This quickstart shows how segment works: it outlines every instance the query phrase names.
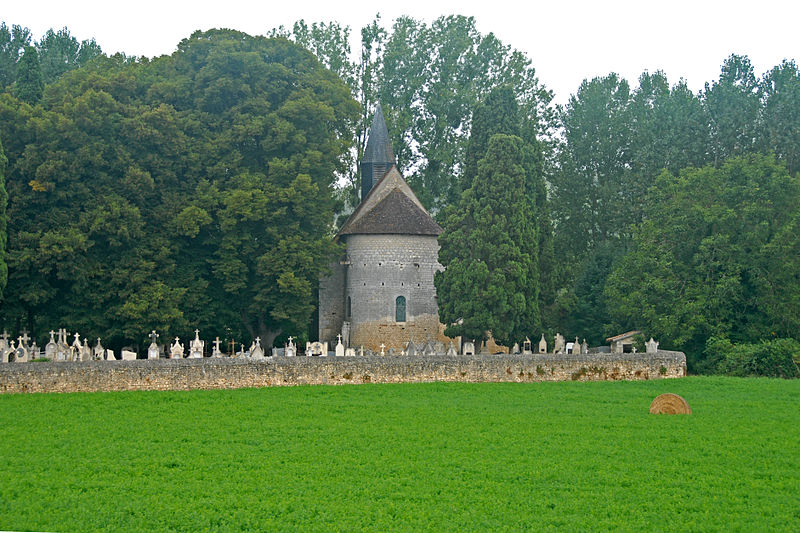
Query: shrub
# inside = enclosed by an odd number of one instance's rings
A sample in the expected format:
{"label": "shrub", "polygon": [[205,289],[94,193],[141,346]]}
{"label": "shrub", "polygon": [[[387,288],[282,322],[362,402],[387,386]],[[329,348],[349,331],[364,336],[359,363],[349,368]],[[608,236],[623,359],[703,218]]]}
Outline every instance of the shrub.
{"label": "shrub", "polygon": [[749,344],[734,344],[724,338],[713,337],[707,342],[706,349],[707,359],[716,361],[718,373],[736,376],[759,376],[789,378],[795,378],[800,377],[800,369],[796,361],[800,356],[800,342],[791,338],[780,338]]}

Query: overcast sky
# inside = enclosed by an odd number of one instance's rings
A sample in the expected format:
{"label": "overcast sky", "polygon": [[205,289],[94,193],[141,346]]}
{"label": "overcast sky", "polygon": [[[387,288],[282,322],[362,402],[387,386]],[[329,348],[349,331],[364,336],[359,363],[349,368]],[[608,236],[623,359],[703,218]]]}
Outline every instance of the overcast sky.
{"label": "overcast sky", "polygon": [[350,26],[355,36],[379,11],[385,26],[402,14],[429,22],[441,15],[458,14],[473,16],[481,33],[494,33],[501,41],[525,52],[532,61],[541,82],[556,93],[556,101],[564,103],[584,79],[617,72],[634,84],[642,70],[664,70],[672,84],[682,77],[695,92],[718,77],[721,62],[732,53],[749,55],[758,76],[784,59],[800,59],[800,3],[796,0],[727,1],[673,0],[669,2],[627,1],[568,1],[550,0],[546,2],[497,0],[488,2],[411,0],[401,2],[327,1],[298,0],[249,2],[240,0],[193,1],[143,0],[133,2],[41,0],[33,2],[6,1],[0,11],[0,21],[30,27],[36,40],[48,29],[66,26],[78,40],[94,37],[106,53],[124,52],[129,55],[152,57],[173,52],[180,40],[199,29],[225,27],[260,35],[279,25],[290,27],[295,20],[334,21]]}

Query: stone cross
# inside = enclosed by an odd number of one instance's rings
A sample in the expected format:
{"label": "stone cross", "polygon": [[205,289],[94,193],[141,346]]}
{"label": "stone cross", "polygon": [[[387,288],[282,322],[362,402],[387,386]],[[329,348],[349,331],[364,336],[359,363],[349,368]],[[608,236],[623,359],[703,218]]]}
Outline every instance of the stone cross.
{"label": "stone cross", "polygon": [[[0,335],[0,336],[6,343],[7,344],[9,336],[9,335],[5,329],[2,335]],[[52,335],[52,332],[51,333]]]}
{"label": "stone cross", "polygon": [[21,342],[26,346],[28,345],[28,341],[31,339],[28,337],[28,333],[25,329],[23,332],[23,334],[20,338]]}
{"label": "stone cross", "polygon": [[80,339],[79,334],[77,331],[74,335],[75,339],[74,338],[73,347],[76,343],[79,344],[80,344]]}
{"label": "stone cross", "polygon": [[231,354],[234,355],[235,353],[235,347],[236,343],[234,340],[230,340],[228,344],[229,344],[229,348],[231,349]]}
{"label": "stone cross", "polygon": [[633,354],[637,353],[637,348],[634,346],[632,349],[632,353],[635,353]]}
{"label": "stone cross", "polygon": [[220,351],[219,348],[221,342],[218,336],[217,336],[213,344],[214,344],[215,348],[215,351],[219,352]]}
{"label": "stone cross", "polygon": [[52,330],[49,331],[50,337],[50,342],[54,342],[54,336],[56,332]]}
{"label": "stone cross", "polygon": [[385,344],[382,343],[380,346],[381,350],[381,354],[379,355],[384,356],[385,354]]}
{"label": "stone cross", "polygon": [[[260,337],[256,337],[255,342],[257,346],[260,346],[260,339],[261,341]],[[291,340],[291,337],[290,338]]]}
{"label": "stone cross", "polygon": [[151,340],[151,343],[156,344],[157,340],[157,339],[159,336],[154,329],[149,336]]}
{"label": "stone cross", "polygon": [[342,335],[340,334],[337,335],[338,344],[342,344]]}

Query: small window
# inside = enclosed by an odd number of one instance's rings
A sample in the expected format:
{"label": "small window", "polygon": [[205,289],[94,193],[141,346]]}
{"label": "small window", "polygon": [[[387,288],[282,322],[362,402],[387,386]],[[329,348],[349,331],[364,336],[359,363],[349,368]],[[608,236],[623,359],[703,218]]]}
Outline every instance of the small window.
{"label": "small window", "polygon": [[397,296],[395,303],[395,318],[396,322],[406,322],[406,298],[403,296]]}
{"label": "small window", "polygon": [[348,295],[346,302],[346,317],[349,319],[352,315],[351,301],[351,297],[349,296]]}

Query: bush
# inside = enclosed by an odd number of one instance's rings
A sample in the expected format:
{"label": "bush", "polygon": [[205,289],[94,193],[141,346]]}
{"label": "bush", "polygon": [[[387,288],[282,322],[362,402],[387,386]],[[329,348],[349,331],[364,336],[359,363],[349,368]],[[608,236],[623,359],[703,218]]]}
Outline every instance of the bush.
{"label": "bush", "polygon": [[800,342],[791,338],[781,338],[750,344],[734,344],[724,338],[713,337],[706,343],[706,356],[708,361],[716,361],[718,373],[735,376],[758,376],[788,378],[800,378],[800,369],[796,361],[800,358]]}

